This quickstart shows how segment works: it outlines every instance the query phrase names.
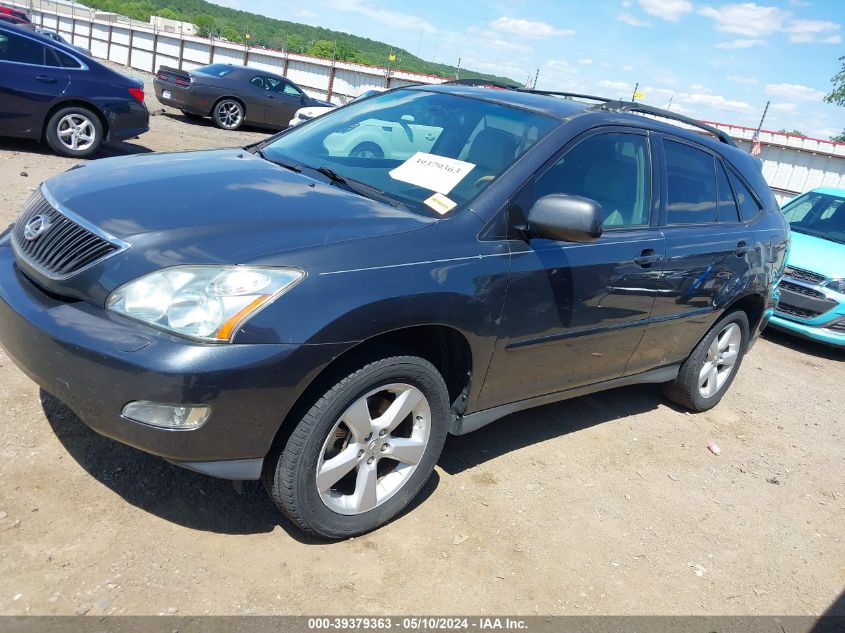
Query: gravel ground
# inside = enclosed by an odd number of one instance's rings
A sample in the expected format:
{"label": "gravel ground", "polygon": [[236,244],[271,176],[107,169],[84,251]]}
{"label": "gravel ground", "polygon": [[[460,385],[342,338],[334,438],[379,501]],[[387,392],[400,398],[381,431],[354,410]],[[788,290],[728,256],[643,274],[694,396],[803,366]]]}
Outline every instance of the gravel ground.
{"label": "gravel ground", "polygon": [[[43,395],[0,351],[0,613],[7,614],[404,614],[821,614],[841,595],[845,581],[845,484],[843,352],[768,332],[749,355],[729,394],[714,411],[693,416],[666,404],[654,386],[629,387],[516,414],[468,436],[449,439],[434,476],[411,512],[373,534],[339,543],[311,542],[285,523],[256,484],[235,485],[192,473],[94,434],[54,399]],[[74,165],[34,143],[1,139],[0,144],[0,226],[10,222],[37,183]],[[109,147],[104,155],[241,145],[265,136],[260,130],[225,133],[168,109],[152,118],[152,130],[139,139]],[[720,457],[706,450],[710,440],[722,446]],[[161,111],[148,84],[149,109]]]}

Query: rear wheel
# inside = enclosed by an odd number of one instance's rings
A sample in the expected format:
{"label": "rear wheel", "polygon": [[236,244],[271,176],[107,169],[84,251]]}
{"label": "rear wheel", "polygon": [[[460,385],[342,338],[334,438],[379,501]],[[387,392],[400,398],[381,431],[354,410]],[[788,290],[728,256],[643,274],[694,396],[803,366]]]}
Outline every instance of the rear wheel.
{"label": "rear wheel", "polygon": [[48,121],[45,133],[45,137],[48,144],[56,153],[65,156],[77,158],[88,158],[97,152],[103,140],[104,134],[102,123],[97,115],[87,108],[73,106],[58,110]]}
{"label": "rear wheel", "polygon": [[350,153],[348,157],[367,158],[374,158],[379,159],[384,157],[384,152],[380,146],[372,142],[362,142],[355,146]]}
{"label": "rear wheel", "polygon": [[228,130],[235,130],[241,127],[244,121],[244,108],[242,104],[236,100],[227,98],[220,101],[215,105],[212,114],[213,121],[217,127]]}
{"label": "rear wheel", "polygon": [[309,533],[328,538],[344,538],[370,531],[392,519],[417,495],[430,476],[444,444],[449,420],[448,394],[443,379],[434,366],[421,358],[410,356],[394,356],[369,363],[350,373],[325,392],[299,421],[284,447],[268,457],[263,482],[274,501],[297,526]]}
{"label": "rear wheel", "polygon": [[669,399],[693,411],[699,412],[709,410],[718,404],[732,383],[741,364],[747,347],[749,336],[749,325],[747,315],[741,311],[735,311],[724,316],[699,343],[681,367],[677,379],[664,385],[664,395]]}

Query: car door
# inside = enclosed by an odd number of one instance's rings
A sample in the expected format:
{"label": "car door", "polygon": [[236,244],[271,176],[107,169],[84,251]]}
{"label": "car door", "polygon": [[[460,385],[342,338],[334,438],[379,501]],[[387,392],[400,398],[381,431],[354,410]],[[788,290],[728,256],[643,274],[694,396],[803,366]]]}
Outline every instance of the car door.
{"label": "car door", "polygon": [[748,278],[752,259],[761,256],[755,245],[753,233],[741,220],[725,166],[719,156],[704,147],[684,139],[663,137],[660,145],[664,177],[663,182],[665,204],[661,212],[662,231],[666,239],[667,256],[652,316],[653,320],[628,370],[635,372],[639,368],[671,364],[683,361],[716,319],[718,308],[724,306],[740,288],[750,285]]}
{"label": "car door", "polygon": [[302,105],[304,94],[294,85],[286,81],[272,77],[266,77],[266,123],[275,127],[286,128],[296,112]]}
{"label": "car door", "polygon": [[501,319],[500,334],[478,407],[485,408],[620,377],[638,346],[650,318],[665,253],[665,241],[657,225],[652,192],[659,190],[652,166],[649,133],[625,128],[605,128],[580,136],[525,189],[515,204],[521,214],[543,195],[562,193],[590,198],[602,204],[605,229],[598,241],[582,244],[531,237],[512,241],[511,278]]}
{"label": "car door", "polygon": [[45,115],[56,99],[64,92],[69,82],[69,71],[61,67],[58,59],[52,49],[34,39],[8,31],[0,31],[0,101],[3,105],[0,115],[0,134],[12,136],[40,136]]}
{"label": "car door", "polygon": [[249,78],[249,85],[245,91],[244,97],[246,108],[246,117],[249,123],[262,124],[266,124],[267,106],[268,99],[267,97],[266,80],[267,78],[261,75],[255,75]]}

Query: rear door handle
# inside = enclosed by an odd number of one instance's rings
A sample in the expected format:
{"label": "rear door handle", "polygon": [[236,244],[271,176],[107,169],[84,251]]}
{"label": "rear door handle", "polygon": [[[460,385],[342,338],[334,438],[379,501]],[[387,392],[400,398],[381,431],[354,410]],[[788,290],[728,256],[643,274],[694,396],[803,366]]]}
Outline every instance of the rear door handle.
{"label": "rear door handle", "polygon": [[644,249],[640,256],[634,259],[634,263],[638,266],[645,268],[649,267],[653,264],[661,261],[665,258],[662,255],[658,254],[652,249]]}
{"label": "rear door handle", "polygon": [[50,84],[57,83],[57,81],[54,77],[47,75],[41,74],[43,75],[38,75],[34,78],[41,82]]}
{"label": "rear door handle", "polygon": [[741,257],[743,256],[752,250],[750,246],[744,241],[740,241],[737,245],[735,252],[736,256]]}

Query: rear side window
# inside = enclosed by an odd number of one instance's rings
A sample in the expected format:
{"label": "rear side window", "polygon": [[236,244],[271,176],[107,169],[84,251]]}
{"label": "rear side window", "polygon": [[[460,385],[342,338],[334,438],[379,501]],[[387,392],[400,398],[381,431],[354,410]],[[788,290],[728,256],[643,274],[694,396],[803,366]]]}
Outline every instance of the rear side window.
{"label": "rear side window", "polygon": [[69,55],[61,51],[47,47],[46,50],[46,65],[51,67],[72,68],[80,68],[81,66],[76,60]]}
{"label": "rear side window", "polygon": [[0,34],[0,61],[6,61],[39,65],[44,65],[45,57],[45,47],[41,44],[33,40],[11,33]]}
{"label": "rear side window", "polygon": [[560,193],[585,197],[596,201],[602,206],[603,222],[606,227],[642,226],[648,224],[649,217],[650,179],[648,142],[645,136],[625,133],[606,133],[589,137],[568,151],[563,158],[536,180],[534,196],[538,198],[549,194]]}
{"label": "rear side window", "polygon": [[742,221],[746,222],[751,220],[760,212],[761,208],[747,187],[743,184],[741,180],[732,173],[729,176],[735,192],[740,211]]}
{"label": "rear side window", "polygon": [[717,161],[717,170],[719,202],[718,216],[719,222],[737,222],[740,216],[727,173],[724,166],[721,161]]}
{"label": "rear side window", "polygon": [[667,224],[687,224],[717,222],[717,198],[715,163],[712,155],[696,148],[665,139],[664,144],[666,160],[668,184],[667,207]]}

